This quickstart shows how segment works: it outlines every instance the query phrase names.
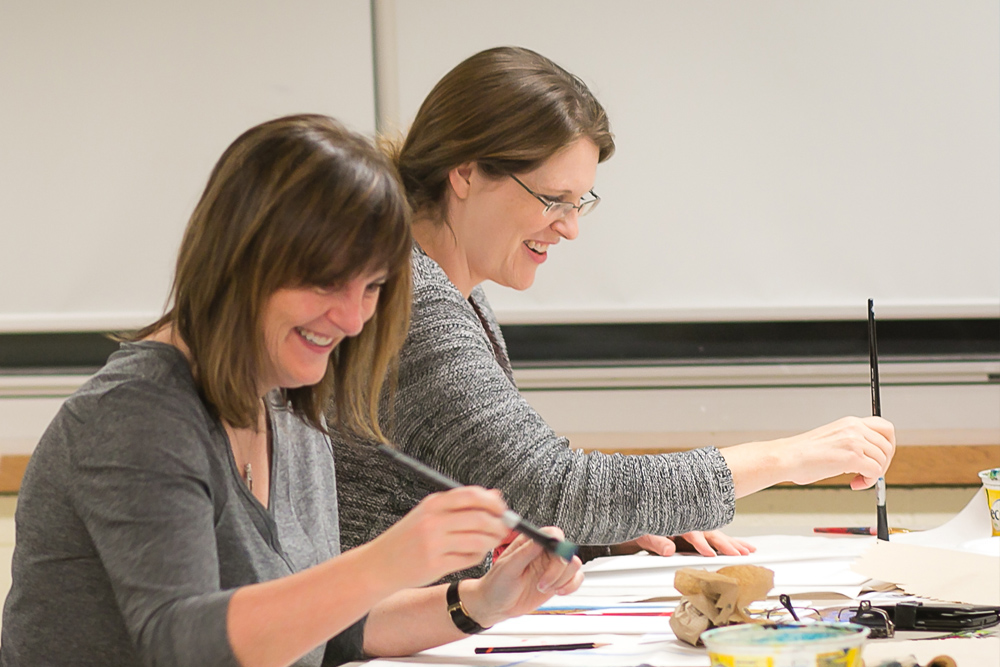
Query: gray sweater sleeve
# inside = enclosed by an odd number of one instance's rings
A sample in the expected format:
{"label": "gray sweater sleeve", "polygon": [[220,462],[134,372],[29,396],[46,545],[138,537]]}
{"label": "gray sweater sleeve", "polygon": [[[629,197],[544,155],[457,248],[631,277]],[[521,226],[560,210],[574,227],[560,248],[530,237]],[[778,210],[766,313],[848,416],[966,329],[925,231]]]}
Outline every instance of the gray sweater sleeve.
{"label": "gray sweater sleeve", "polygon": [[196,444],[209,438],[203,423],[184,410],[163,409],[162,389],[151,383],[134,382],[125,390],[114,390],[101,397],[90,441],[70,450],[75,478],[68,481],[73,505],[90,536],[100,562],[104,566],[127,630],[144,665],[239,665],[228,642],[226,619],[231,591],[221,590],[213,521],[215,511],[209,485],[210,468],[203,447]]}
{"label": "gray sweater sleeve", "polygon": [[[626,456],[573,451],[565,438],[558,437],[522,397],[497,358],[506,361],[501,337],[499,349],[495,351],[477,314],[431,259],[419,254],[414,259],[416,271],[412,324],[402,355],[398,389],[389,425],[393,440],[403,450],[463,482],[501,489],[512,508],[538,524],[560,526],[570,539],[587,544],[613,544],[648,533],[665,535],[716,528],[732,520],[735,502],[732,476],[717,448],[707,448],[674,454]],[[478,303],[488,319],[493,317],[484,299]]]}

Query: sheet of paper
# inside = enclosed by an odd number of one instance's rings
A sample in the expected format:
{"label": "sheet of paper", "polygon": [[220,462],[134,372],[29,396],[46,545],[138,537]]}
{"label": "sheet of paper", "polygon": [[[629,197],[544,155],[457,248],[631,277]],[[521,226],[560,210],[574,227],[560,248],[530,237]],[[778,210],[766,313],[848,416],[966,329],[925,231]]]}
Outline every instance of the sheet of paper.
{"label": "sheet of paper", "polygon": [[[611,593],[621,594],[623,601],[631,600],[650,601],[680,600],[681,595],[671,584],[662,586],[646,586],[610,587],[604,590],[593,588],[575,592],[570,600],[561,604],[568,605],[588,606],[588,599],[607,599]],[[834,586],[817,583],[797,586],[787,585],[776,587],[768,594],[772,599],[782,594],[787,594],[793,598],[812,597],[855,598],[864,590],[865,585]],[[867,586],[868,578],[864,577]]]}
{"label": "sheet of paper", "polygon": [[629,616],[553,614],[549,615],[529,615],[518,617],[499,623],[482,633],[485,636],[496,634],[503,635],[592,635],[602,634],[635,635],[670,632],[668,616]]}
{"label": "sheet of paper", "polygon": [[690,567],[714,570],[731,564],[755,564],[772,569],[775,573],[775,585],[771,595],[787,594],[797,598],[820,594],[831,596],[857,597],[869,578],[851,569],[851,563],[875,542],[875,538],[779,536],[761,536],[754,541],[759,551],[747,556],[709,558],[686,555],[665,558],[646,555],[638,555],[600,559],[588,565],[584,584],[574,595],[577,599],[634,596],[646,594],[646,598],[679,599],[680,595],[673,587],[674,575],[679,568]]}
{"label": "sheet of paper", "polygon": [[1000,664],[1000,638],[993,637],[983,638],[952,638],[933,640],[899,641],[867,641],[863,651],[864,662],[870,667],[876,667],[886,661],[912,656],[922,665],[941,655],[946,655],[953,658],[959,667],[990,667]]}
{"label": "sheet of paper", "polygon": [[841,557],[854,557],[863,552],[874,538],[856,538],[808,536],[769,535],[747,538],[758,550],[746,556],[723,556],[707,557],[691,554],[683,554],[666,557],[655,556],[645,553],[626,556],[615,556],[596,559],[583,566],[587,577],[610,573],[621,573],[629,571],[672,570],[684,567],[699,567],[715,569],[728,565],[747,564],[766,565],[772,563]]}
{"label": "sheet of paper", "polygon": [[603,635],[588,637],[584,640],[608,644],[598,648],[565,652],[559,651],[479,655],[474,653],[474,648],[482,646],[508,646],[567,643],[566,636],[530,636],[478,635],[407,658],[378,659],[363,664],[375,667],[384,667],[406,665],[421,665],[427,667],[453,667],[460,665],[475,667],[503,667],[517,665],[527,667],[634,667],[638,665],[655,665],[659,667],[709,667],[710,663],[705,650],[692,647],[678,641],[672,635],[650,634],[633,636]]}
{"label": "sheet of paper", "polygon": [[660,603],[651,603],[643,601],[650,596],[643,596],[643,599],[631,600],[632,596],[593,596],[581,598],[573,594],[566,596],[555,596],[539,607],[538,612],[571,610],[572,609],[608,609],[613,608],[636,609],[659,608],[665,607]]}
{"label": "sheet of paper", "polygon": [[890,542],[878,542],[853,565],[854,571],[872,578],[897,584],[902,590],[910,594],[942,601],[1000,606],[1000,558],[948,549],[912,544]]}
{"label": "sheet of paper", "polygon": [[[670,631],[667,616],[620,616],[623,610],[645,612],[670,609],[680,596],[673,587],[673,573],[683,567],[714,569],[733,564],[755,564],[774,569],[776,585],[772,597],[784,591],[799,600],[841,595],[855,599],[868,578],[899,584],[907,593],[933,599],[1000,605],[1000,573],[999,538],[990,538],[988,510],[981,489],[961,512],[946,524],[925,532],[893,535],[888,543],[865,537],[760,536],[751,539],[759,551],[746,557],[706,557],[686,555],[665,558],[643,555],[599,559],[586,565],[587,580],[577,593],[551,600],[545,607],[552,613],[526,616],[501,623],[485,633],[410,657],[374,660],[364,664],[376,667],[426,666],[521,667],[709,667],[706,651],[678,642]],[[922,641],[869,641],[863,655],[870,666],[887,659],[913,656],[922,663],[944,653],[957,659],[960,667],[993,665],[1000,654],[1000,638]],[[584,651],[475,655],[475,646],[556,643],[591,641],[610,645]],[[651,604],[635,603],[656,598],[667,600]],[[583,613],[565,614],[566,609],[586,609]]]}
{"label": "sheet of paper", "polygon": [[936,528],[918,532],[890,535],[890,542],[965,550],[970,542],[974,544],[983,539],[989,540],[992,533],[990,517],[984,489],[980,487],[967,504],[964,509],[946,523]]}

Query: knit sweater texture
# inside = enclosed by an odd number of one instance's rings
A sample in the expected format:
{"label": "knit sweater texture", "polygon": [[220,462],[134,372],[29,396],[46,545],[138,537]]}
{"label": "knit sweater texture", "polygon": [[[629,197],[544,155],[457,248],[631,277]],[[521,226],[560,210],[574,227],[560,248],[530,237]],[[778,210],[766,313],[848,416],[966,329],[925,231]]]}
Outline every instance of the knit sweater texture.
{"label": "knit sweater texture", "polygon": [[[585,453],[570,448],[568,440],[557,435],[519,393],[515,383],[501,330],[480,286],[466,300],[435,261],[415,247],[412,260],[414,278],[412,320],[401,356],[397,389],[392,406],[383,404],[382,421],[388,437],[399,449],[463,483],[501,490],[509,507],[536,524],[560,526],[570,540],[587,545],[615,544],[646,534],[673,535],[690,531],[715,529],[731,521],[736,507],[732,475],[718,449],[711,447],[670,454],[644,455]],[[408,512],[423,496],[437,490],[374,455],[370,444],[346,437],[334,437],[342,545],[347,549],[373,539]]]}

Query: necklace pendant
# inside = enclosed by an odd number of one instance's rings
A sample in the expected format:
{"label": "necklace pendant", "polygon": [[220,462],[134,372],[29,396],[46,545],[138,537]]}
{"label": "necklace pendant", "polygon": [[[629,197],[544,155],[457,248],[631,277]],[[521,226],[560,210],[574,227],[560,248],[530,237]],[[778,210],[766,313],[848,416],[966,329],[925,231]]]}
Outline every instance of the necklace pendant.
{"label": "necklace pendant", "polygon": [[253,491],[253,480],[251,464],[247,463],[244,469],[244,474],[248,490]]}

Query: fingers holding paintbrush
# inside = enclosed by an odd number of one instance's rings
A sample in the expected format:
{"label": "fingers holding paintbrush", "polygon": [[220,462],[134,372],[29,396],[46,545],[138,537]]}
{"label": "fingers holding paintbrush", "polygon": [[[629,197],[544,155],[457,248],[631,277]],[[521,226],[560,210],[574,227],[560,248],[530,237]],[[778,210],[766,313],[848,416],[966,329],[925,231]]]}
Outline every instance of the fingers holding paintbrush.
{"label": "fingers holding paintbrush", "polygon": [[[557,538],[543,532],[539,527],[524,519],[514,511],[509,509],[503,514],[502,519],[507,527],[521,533],[567,562],[573,559],[578,550],[577,545],[567,540]],[[421,462],[383,444],[377,447],[379,452],[396,462],[397,464],[428,482],[443,489],[459,489],[462,485]]]}

